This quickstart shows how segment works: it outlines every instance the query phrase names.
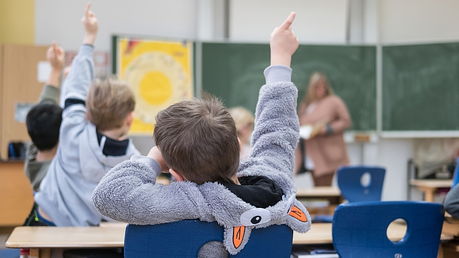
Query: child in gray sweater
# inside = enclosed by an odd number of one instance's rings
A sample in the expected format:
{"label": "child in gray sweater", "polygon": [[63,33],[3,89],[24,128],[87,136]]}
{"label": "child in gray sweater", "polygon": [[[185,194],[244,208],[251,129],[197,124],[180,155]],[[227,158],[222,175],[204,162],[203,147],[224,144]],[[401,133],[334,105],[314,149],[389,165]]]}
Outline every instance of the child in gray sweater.
{"label": "child in gray sweater", "polygon": [[[146,157],[136,156],[116,166],[105,175],[93,193],[93,201],[96,208],[104,215],[116,220],[136,224],[157,224],[173,222],[188,219],[199,219],[203,221],[217,221],[224,229],[224,242],[214,248],[226,249],[231,254],[237,254],[249,240],[250,231],[276,224],[285,224],[298,232],[306,232],[310,227],[310,216],[302,204],[295,199],[295,186],[292,180],[294,161],[294,150],[299,140],[299,122],[296,113],[297,88],[291,81],[291,56],[298,47],[298,40],[290,27],[295,15],[293,12],[284,23],[271,33],[271,66],[264,71],[266,83],[261,89],[256,111],[255,127],[252,139],[253,148],[249,158],[239,164],[239,154],[240,148],[234,121],[225,107],[216,99],[195,100],[179,102],[158,113],[154,133],[154,138],[157,146],[152,148]],[[156,178],[162,172],[170,172],[176,180],[168,185],[156,184]],[[239,237],[233,238],[233,232],[245,232]],[[208,252],[214,256],[218,251]],[[200,257],[206,255],[200,251]]]}
{"label": "child in gray sweater", "polygon": [[82,21],[86,32],[78,55],[74,58],[70,72],[64,83],[65,93],[65,102],[57,152],[49,167],[48,171],[40,186],[40,190],[35,196],[35,201],[38,206],[32,213],[37,214],[37,219],[48,225],[65,226],[93,226],[98,225],[103,217],[93,206],[91,198],[92,192],[106,172],[121,162],[130,159],[132,155],[139,153],[127,136],[132,122],[135,103],[134,96],[128,85],[122,82],[110,79],[91,85],[94,75],[93,48],[98,29],[97,19],[90,9],[90,4],[88,4]]}

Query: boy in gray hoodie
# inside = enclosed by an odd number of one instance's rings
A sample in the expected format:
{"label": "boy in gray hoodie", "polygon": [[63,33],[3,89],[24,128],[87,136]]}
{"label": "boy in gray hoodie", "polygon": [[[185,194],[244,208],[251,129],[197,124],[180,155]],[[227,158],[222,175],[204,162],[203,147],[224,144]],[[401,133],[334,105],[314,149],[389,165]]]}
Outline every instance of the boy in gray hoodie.
{"label": "boy in gray hoodie", "polygon": [[[255,127],[252,139],[253,148],[249,158],[239,164],[239,145],[234,121],[225,107],[216,99],[178,102],[157,114],[154,135],[156,144],[146,157],[136,156],[116,166],[103,177],[93,194],[94,205],[102,214],[116,220],[136,224],[158,224],[190,219],[199,219],[203,221],[217,221],[224,229],[224,241],[200,253],[200,257],[208,255],[215,258],[219,248],[233,254],[238,253],[249,240],[251,231],[275,224],[286,224],[294,230],[305,233],[310,227],[310,216],[302,204],[295,199],[296,188],[292,180],[294,161],[294,150],[299,140],[299,123],[296,111],[297,88],[291,81],[291,56],[298,47],[298,40],[290,27],[296,14],[292,13],[284,23],[271,33],[271,66],[264,71],[266,83],[261,89],[256,111]],[[156,184],[156,178],[162,172],[170,172],[176,180],[168,185]]]}
{"label": "boy in gray hoodie", "polygon": [[37,220],[49,225],[64,226],[94,226],[100,223],[102,216],[94,207],[91,199],[91,195],[94,189],[106,172],[122,161],[128,160],[132,155],[139,153],[127,137],[132,122],[135,103],[134,96],[128,85],[122,82],[111,79],[101,82],[95,82],[91,87],[91,83],[94,78],[93,45],[97,34],[98,26],[97,19],[90,9],[90,4],[88,4],[82,21],[85,31],[83,42],[78,54],[73,61],[71,70],[64,83],[65,93],[65,104],[60,132],[58,150],[40,187],[40,191],[35,196],[35,201],[38,206],[34,212]]}

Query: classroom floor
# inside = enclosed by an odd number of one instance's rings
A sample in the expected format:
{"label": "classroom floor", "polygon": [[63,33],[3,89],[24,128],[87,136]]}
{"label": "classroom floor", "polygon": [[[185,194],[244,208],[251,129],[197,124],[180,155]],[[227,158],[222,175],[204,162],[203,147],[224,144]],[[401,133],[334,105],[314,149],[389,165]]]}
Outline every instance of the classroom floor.
{"label": "classroom floor", "polygon": [[15,228],[13,227],[0,227],[0,250],[5,249],[6,249],[5,244],[6,241],[9,235],[12,231]]}

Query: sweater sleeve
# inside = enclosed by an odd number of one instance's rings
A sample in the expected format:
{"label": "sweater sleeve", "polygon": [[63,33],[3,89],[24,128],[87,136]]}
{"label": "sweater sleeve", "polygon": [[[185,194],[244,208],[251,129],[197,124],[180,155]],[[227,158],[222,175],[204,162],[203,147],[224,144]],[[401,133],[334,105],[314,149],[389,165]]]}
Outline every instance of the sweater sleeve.
{"label": "sweater sleeve", "polygon": [[71,69],[66,80],[64,82],[63,86],[66,90],[64,98],[66,103],[65,106],[66,108],[72,104],[71,100],[76,100],[85,101],[88,90],[94,78],[94,71],[93,50],[93,46],[89,45],[82,45],[77,55],[74,59],[72,63]]}
{"label": "sweater sleeve", "polygon": [[444,206],[446,211],[452,216],[459,219],[459,184],[458,184],[450,190],[446,196]]}
{"label": "sweater sleeve", "polygon": [[39,97],[39,102],[46,102],[44,101],[50,102],[57,105],[60,93],[60,89],[58,87],[51,85],[45,85],[43,88],[41,93]]}
{"label": "sweater sleeve", "polygon": [[89,45],[83,45],[74,59],[72,63],[71,69],[66,80],[64,82],[63,87],[65,90],[65,105],[63,113],[63,118],[60,131],[59,144],[64,150],[72,150],[77,147],[73,145],[76,142],[69,139],[75,139],[82,131],[87,123],[85,101],[88,90],[94,77],[93,47]]}
{"label": "sweater sleeve", "polygon": [[286,173],[291,177],[294,169],[294,150],[297,145],[299,137],[299,121],[296,111],[297,89],[291,81],[291,68],[284,66],[277,65],[268,67],[265,71],[266,84],[261,88],[255,114],[255,126],[252,138],[252,144],[253,148],[251,158],[257,158],[262,159],[265,164],[279,171]]}
{"label": "sweater sleeve", "polygon": [[161,171],[160,165],[154,160],[147,157],[133,156],[131,160],[125,161],[117,165],[104,176],[94,191],[92,196],[93,202],[97,210],[103,215],[118,221],[121,221],[133,224],[149,224],[151,225],[179,221],[185,219],[198,219],[205,220],[209,213],[209,209],[195,183],[189,182],[173,182],[166,186],[160,184],[156,184],[156,179]]}

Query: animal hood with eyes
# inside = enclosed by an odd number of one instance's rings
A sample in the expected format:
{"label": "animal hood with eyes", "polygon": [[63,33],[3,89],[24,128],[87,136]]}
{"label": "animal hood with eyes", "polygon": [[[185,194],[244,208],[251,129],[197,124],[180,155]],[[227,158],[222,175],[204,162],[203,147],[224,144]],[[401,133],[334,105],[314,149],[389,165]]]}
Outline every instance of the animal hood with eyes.
{"label": "animal hood with eyes", "polygon": [[273,225],[285,224],[295,231],[302,233],[307,232],[310,228],[310,216],[306,209],[299,201],[295,199],[295,193],[291,191],[285,194],[283,200],[279,201],[276,205],[265,208],[257,208],[239,198],[222,185],[217,183],[205,183],[199,187],[201,192],[218,224],[224,227],[224,238],[223,243],[228,252],[234,255],[241,251],[249,240],[252,229],[263,228]]}

